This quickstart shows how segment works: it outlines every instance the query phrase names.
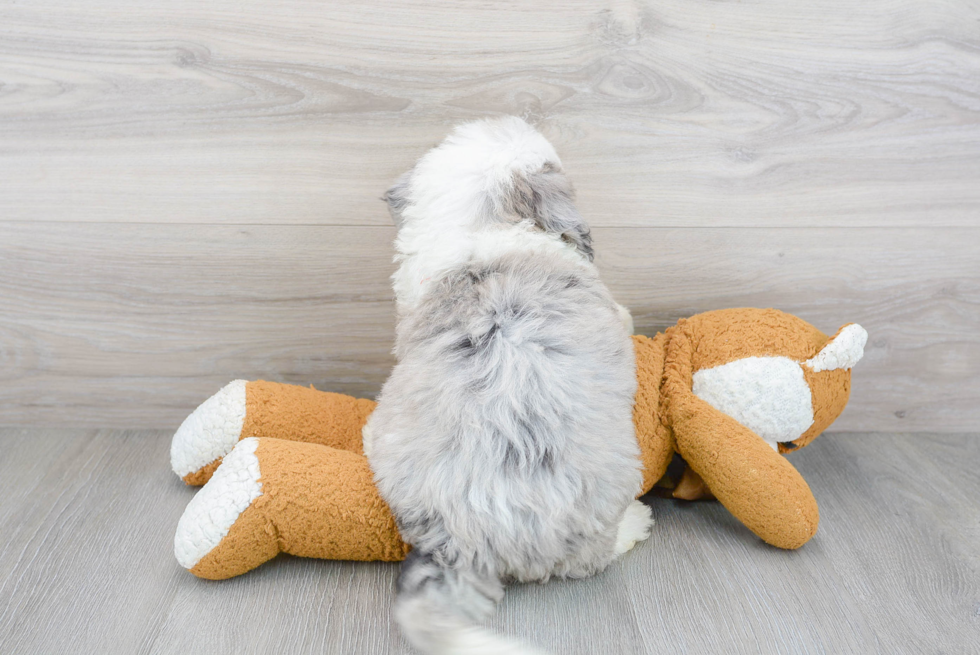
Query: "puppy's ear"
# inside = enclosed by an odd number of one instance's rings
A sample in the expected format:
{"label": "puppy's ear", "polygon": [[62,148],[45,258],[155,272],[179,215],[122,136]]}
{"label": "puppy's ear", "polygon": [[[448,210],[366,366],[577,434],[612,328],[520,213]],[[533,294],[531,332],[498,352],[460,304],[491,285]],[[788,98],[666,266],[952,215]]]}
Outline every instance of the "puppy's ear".
{"label": "puppy's ear", "polygon": [[381,199],[387,203],[389,211],[396,228],[400,228],[403,223],[403,212],[409,201],[408,196],[410,190],[412,171],[410,170],[399,177],[395,182],[383,195]]}
{"label": "puppy's ear", "polygon": [[510,201],[511,211],[523,218],[530,218],[545,232],[560,235],[562,239],[572,244],[591,262],[594,256],[590,231],[574,204],[574,190],[563,172],[555,165],[548,163],[539,171],[527,174],[515,173]]}

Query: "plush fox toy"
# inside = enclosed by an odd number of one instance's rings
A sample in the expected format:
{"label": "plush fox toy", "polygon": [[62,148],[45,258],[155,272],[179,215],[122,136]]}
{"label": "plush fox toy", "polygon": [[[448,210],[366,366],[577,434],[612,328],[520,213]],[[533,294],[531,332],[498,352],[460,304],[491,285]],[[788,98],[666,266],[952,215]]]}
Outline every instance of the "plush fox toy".
{"label": "plush fox toy", "polygon": [[[645,494],[662,478],[676,452],[689,465],[673,495],[690,499],[712,494],[761,539],[780,548],[798,548],[812,537],[818,524],[818,506],[806,482],[782,454],[807,445],[836,419],[849,399],[851,368],[862,356],[868,333],[856,323],[843,326],[832,339],[798,317],[770,309],[729,309],[692,316],[655,337],[634,336],[638,382],[633,419],[645,477],[640,494]],[[374,487],[372,474],[362,448],[361,430],[375,402],[282,383],[233,381],[195,410],[176,431],[171,448],[172,469],[189,485],[205,485],[190,502],[178,524],[174,551],[180,564],[202,578],[223,579],[244,573],[282,552],[316,558],[393,561],[403,559],[410,548],[401,541],[394,518]]]}

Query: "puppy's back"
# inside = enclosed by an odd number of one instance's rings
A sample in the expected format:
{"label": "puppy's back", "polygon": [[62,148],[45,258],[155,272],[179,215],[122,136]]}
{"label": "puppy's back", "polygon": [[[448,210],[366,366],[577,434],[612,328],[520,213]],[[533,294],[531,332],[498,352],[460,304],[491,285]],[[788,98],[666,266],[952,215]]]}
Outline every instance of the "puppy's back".
{"label": "puppy's back", "polygon": [[397,349],[401,360],[383,390],[371,429],[375,436],[372,463],[382,495],[389,500],[406,540],[423,551],[522,580],[543,579],[554,573],[584,575],[603,565],[601,551],[612,549],[607,536],[638,489],[640,477],[631,411],[636,386],[632,346],[619,317],[617,307],[591,266],[581,266],[553,253],[517,253],[463,267],[447,276],[399,325]]}

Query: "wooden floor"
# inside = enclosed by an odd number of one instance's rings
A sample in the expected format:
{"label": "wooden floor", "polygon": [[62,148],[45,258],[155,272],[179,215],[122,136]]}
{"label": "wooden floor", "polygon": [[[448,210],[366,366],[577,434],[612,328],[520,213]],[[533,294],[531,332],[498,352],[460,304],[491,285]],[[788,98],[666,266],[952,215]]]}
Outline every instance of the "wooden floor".
{"label": "wooden floor", "polygon": [[595,237],[598,267],[616,298],[633,310],[638,330],[649,335],[692,313],[732,306],[779,307],[831,333],[846,322],[860,322],[871,333],[865,360],[855,369],[853,403],[835,427],[840,430],[969,432],[980,426],[980,13],[976,0],[825,0],[821,2],[677,0],[493,0],[365,0],[357,2],[198,0],[39,0],[0,3],[0,425],[169,429],[230,379],[260,377],[362,395],[375,395],[391,367],[393,318],[390,284],[393,227],[378,196],[456,123],[505,113],[527,117],[555,144]]}
{"label": "wooden floor", "polygon": [[[688,504],[650,497],[658,524],[652,537],[595,579],[512,587],[491,623],[494,628],[563,654],[700,653],[888,653],[977,653],[980,649],[980,520],[980,435],[878,434],[830,433],[791,458],[812,486],[822,508],[819,534],[799,552],[778,551],[761,543],[716,503]],[[281,557],[242,577],[224,582],[201,581],[179,567],[172,555],[172,537],[178,517],[195,491],[182,485],[168,468],[168,432],[3,429],[0,438],[0,653],[23,655],[59,653],[182,654],[282,653],[379,654],[411,652],[390,623],[389,611],[397,565],[316,561]]]}

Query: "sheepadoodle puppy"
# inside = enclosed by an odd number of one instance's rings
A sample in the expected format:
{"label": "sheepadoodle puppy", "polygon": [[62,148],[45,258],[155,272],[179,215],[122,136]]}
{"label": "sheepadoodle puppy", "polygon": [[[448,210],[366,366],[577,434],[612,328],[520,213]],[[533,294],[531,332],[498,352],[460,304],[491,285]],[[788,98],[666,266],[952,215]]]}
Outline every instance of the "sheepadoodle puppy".
{"label": "sheepadoodle puppy", "polygon": [[477,627],[492,611],[507,581],[545,581],[551,576],[588,577],[650,534],[650,509],[635,500],[642,479],[632,417],[636,380],[629,314],[615,302],[594,268],[590,232],[574,205],[572,191],[553,146],[521,119],[507,118],[460,125],[384,195],[398,229],[393,283],[398,313],[395,352],[397,363],[364,430],[365,446],[381,495],[391,507],[403,538],[414,547],[400,573],[394,615],[408,641],[427,653],[531,653],[529,649]]}

